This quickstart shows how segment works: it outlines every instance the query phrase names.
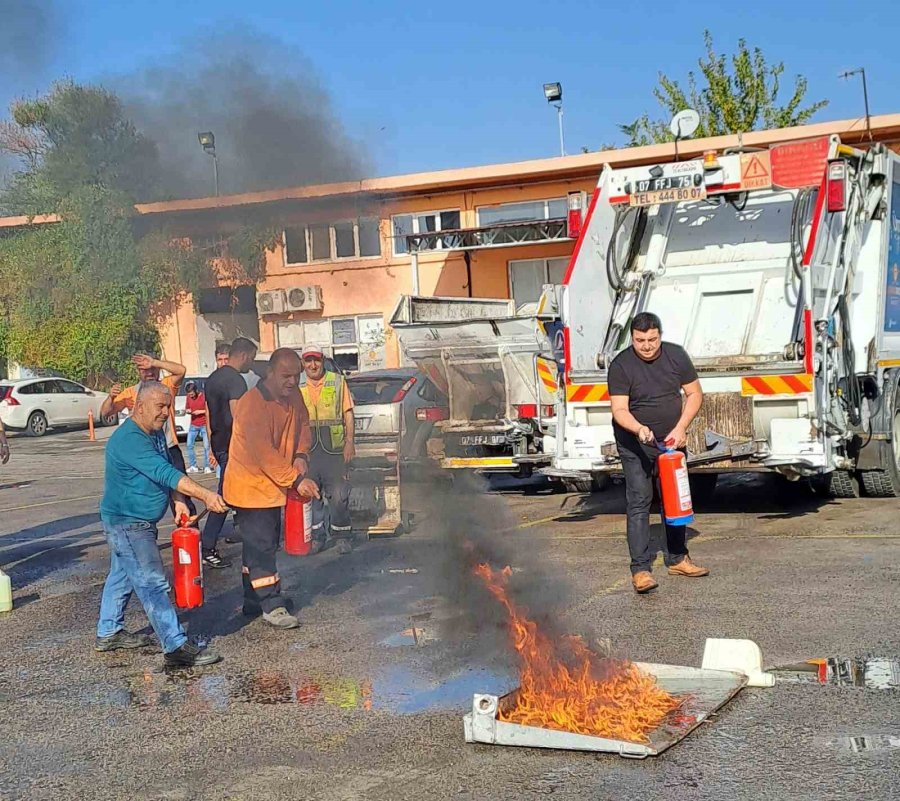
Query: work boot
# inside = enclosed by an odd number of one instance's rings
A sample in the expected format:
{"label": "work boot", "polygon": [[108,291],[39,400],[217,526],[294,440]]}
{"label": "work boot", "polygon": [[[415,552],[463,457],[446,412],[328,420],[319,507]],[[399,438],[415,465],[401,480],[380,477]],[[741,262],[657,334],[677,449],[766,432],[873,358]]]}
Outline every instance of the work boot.
{"label": "work boot", "polygon": [[632,583],[636,592],[640,594],[645,594],[657,588],[658,584],[649,571],[640,571],[632,575]]}
{"label": "work boot", "polygon": [[221,556],[217,549],[203,549],[202,559],[205,566],[215,569],[221,569],[231,567],[232,563],[231,561]]}
{"label": "work boot", "polygon": [[695,578],[708,576],[710,571],[706,568],[697,565],[693,563],[689,556],[685,556],[683,560],[674,565],[668,567],[668,573],[671,575],[689,577]]}
{"label": "work boot", "polygon": [[291,629],[299,627],[300,623],[298,619],[289,613],[285,607],[279,607],[270,612],[263,612],[262,616],[264,621],[271,626],[280,629]]}
{"label": "work boot", "polygon": [[153,644],[152,638],[147,635],[130,633],[123,629],[109,636],[96,638],[95,650],[99,652],[134,649],[149,646]]}
{"label": "work boot", "polygon": [[223,660],[222,656],[207,648],[187,641],[174,651],[165,654],[164,663],[166,667],[196,667],[214,664]]}
{"label": "work boot", "polygon": [[347,538],[338,538],[336,544],[336,549],[338,554],[344,555],[348,554],[352,552],[352,541]]}

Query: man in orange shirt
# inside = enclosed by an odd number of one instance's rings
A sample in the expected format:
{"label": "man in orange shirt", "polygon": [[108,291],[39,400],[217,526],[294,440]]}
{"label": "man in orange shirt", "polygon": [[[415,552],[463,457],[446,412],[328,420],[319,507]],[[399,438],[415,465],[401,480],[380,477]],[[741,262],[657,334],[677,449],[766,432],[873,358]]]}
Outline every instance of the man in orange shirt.
{"label": "man in orange shirt", "polygon": [[287,629],[299,626],[297,618],[289,613],[281,592],[275,554],[279,545],[282,513],[288,490],[293,488],[306,497],[319,498],[317,484],[307,477],[311,434],[307,410],[297,388],[302,364],[294,351],[282,347],[272,354],[267,377],[242,396],[235,404],[227,470],[224,475],[223,494],[228,504],[234,508],[243,543],[244,614],[261,614],[266,623],[276,628]]}
{"label": "man in orange shirt", "polygon": [[[129,412],[133,412],[140,384],[144,382],[158,381],[170,389],[173,399],[177,394],[186,372],[185,366],[178,363],[153,358],[145,354],[136,354],[131,358],[138,371],[139,383],[124,388],[118,383],[113,385],[100,410],[101,419],[116,414],[127,408]],[[169,409],[169,418],[163,430],[164,435],[172,465],[182,473],[187,473],[184,457],[177,440],[173,402]],[[188,507],[192,516],[196,514],[196,508],[192,500],[188,497]],[[160,378],[160,370],[164,370],[170,375]]]}

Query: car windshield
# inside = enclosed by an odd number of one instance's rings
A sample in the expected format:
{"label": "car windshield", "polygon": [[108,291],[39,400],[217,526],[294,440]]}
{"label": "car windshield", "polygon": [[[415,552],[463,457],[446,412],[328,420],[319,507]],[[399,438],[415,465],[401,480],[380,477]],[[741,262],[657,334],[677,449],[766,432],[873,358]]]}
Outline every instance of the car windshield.
{"label": "car windshield", "polygon": [[405,377],[386,378],[372,379],[352,378],[347,382],[355,405],[370,405],[391,403],[399,390],[410,380]]}

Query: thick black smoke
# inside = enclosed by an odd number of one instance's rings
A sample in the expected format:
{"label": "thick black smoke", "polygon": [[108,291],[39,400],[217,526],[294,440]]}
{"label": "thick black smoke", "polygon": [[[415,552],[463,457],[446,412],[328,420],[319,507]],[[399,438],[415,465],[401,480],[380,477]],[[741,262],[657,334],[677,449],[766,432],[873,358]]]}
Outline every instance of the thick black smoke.
{"label": "thick black smoke", "polygon": [[256,34],[230,32],[192,39],[180,52],[138,73],[113,80],[110,85],[122,98],[127,112],[140,130],[157,144],[163,169],[161,197],[178,198],[213,195],[213,167],[210,157],[203,152],[197,138],[198,132],[213,131],[218,158],[220,194],[360,179],[370,164],[362,146],[351,138],[332,107],[330,99],[305,58],[278,42]]}
{"label": "thick black smoke", "polygon": [[61,39],[60,17],[55,3],[49,0],[0,0],[0,90],[4,92],[19,92],[32,83],[35,77],[40,78],[55,55]]}

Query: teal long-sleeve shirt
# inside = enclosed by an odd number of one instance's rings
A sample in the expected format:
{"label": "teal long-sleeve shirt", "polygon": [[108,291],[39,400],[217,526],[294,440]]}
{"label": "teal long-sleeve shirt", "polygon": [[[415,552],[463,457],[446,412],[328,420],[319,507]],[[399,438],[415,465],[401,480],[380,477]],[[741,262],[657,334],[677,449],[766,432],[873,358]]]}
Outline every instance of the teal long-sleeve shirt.
{"label": "teal long-sleeve shirt", "polygon": [[105,451],[104,493],[100,505],[101,520],[112,525],[136,522],[157,523],[165,513],[170,499],[170,492],[175,489],[183,474],[170,463],[166,443],[161,432],[146,433],[129,417],[109,438]]}

